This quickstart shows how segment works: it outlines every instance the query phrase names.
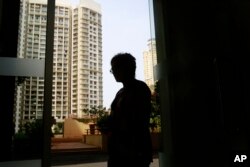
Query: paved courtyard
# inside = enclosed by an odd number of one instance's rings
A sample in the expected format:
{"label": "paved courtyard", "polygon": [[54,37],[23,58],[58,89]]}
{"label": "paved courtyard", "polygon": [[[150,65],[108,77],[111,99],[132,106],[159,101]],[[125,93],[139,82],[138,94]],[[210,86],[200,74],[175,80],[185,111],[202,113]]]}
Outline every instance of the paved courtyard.
{"label": "paved courtyard", "polygon": [[[53,143],[52,148],[52,152],[54,152],[54,154],[52,154],[52,167],[107,167],[107,155],[99,152],[97,147],[79,142],[56,142],[58,143]],[[155,157],[152,162],[150,166],[151,167],[159,167],[159,162],[158,157]]]}

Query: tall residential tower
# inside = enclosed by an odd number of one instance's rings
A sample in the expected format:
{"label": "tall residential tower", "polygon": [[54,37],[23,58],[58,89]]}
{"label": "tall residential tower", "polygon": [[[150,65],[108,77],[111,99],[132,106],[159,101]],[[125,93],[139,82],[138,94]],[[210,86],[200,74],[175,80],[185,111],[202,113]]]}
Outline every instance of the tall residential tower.
{"label": "tall residential tower", "polygon": [[[63,121],[64,118],[71,116],[80,118],[86,115],[84,110],[103,105],[102,56],[102,25],[101,6],[93,0],[81,0],[79,6],[72,7],[69,0],[56,0],[55,15],[54,40],[53,67],[52,110],[52,116],[58,121]],[[45,59],[46,43],[47,6],[47,0],[21,0],[18,48],[18,58],[39,59]],[[22,78],[18,77],[17,80],[15,106],[15,111],[16,129],[18,129],[19,124],[34,119],[40,119],[43,117],[44,87],[44,77],[28,77]]]}
{"label": "tall residential tower", "polygon": [[146,84],[148,85],[152,92],[154,89],[154,85],[156,81],[156,79],[155,66],[157,65],[157,61],[156,44],[155,39],[149,39],[147,44],[148,48],[143,52],[144,68],[144,76]]}
{"label": "tall residential tower", "polygon": [[99,4],[92,0],[81,0],[79,5],[73,9],[72,20],[72,58],[71,62],[72,66],[71,73],[71,113],[73,116],[82,117],[86,114],[84,109],[89,109],[95,106],[103,106],[102,67],[102,21],[101,8]]}
{"label": "tall residential tower", "polygon": [[[70,86],[70,75],[69,71],[70,67],[71,37],[71,5],[64,0],[57,0],[55,10],[54,48],[53,73],[53,81],[52,114],[58,121],[68,116],[68,112],[70,108],[69,98]],[[21,0],[20,20],[19,27],[18,58],[35,59],[45,59],[46,41],[47,8],[47,0]],[[34,119],[41,119],[43,115],[44,87],[44,77],[27,77],[17,85],[16,90],[17,95],[15,100],[16,104],[15,108],[16,128],[20,122],[25,122]]]}

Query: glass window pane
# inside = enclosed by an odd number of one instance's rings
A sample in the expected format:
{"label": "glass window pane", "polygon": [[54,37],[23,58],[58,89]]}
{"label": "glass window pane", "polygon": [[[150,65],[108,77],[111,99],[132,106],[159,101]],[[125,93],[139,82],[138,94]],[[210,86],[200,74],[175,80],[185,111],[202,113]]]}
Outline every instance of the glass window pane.
{"label": "glass window pane", "polygon": [[[41,159],[42,155],[43,137],[43,122],[44,100],[44,84],[45,82],[44,77],[32,76],[25,76],[23,77],[16,77],[15,82],[14,115],[14,129],[15,134],[13,138],[14,146],[13,144],[14,159]],[[47,9],[46,0],[43,0],[43,3],[37,3],[37,1],[31,0],[24,0],[20,2],[19,28],[17,54],[17,58],[26,59],[30,59],[45,60],[46,33],[46,29],[47,21],[46,23]]]}
{"label": "glass window pane", "polygon": [[[0,166],[33,166],[31,167],[41,166],[41,162],[43,149],[43,142],[44,138],[43,134],[44,124],[43,126],[44,100],[44,89],[45,81],[43,75],[42,77],[43,72],[34,73],[29,71],[44,70],[44,63],[46,47],[47,5],[46,6],[47,0],[42,0],[38,2],[35,0],[15,0],[8,2],[0,3],[1,11],[0,19],[1,41],[0,46],[1,53],[0,57],[6,59],[6,61],[10,63],[10,66],[6,66],[4,70],[12,73],[4,73],[4,76],[1,76],[1,102],[0,109],[2,114],[1,115],[0,127],[6,128],[6,132],[1,137],[1,143],[6,146],[0,151],[2,155],[0,159]],[[10,69],[15,67],[23,71],[20,72],[15,69]],[[37,68],[36,63],[40,66]],[[28,63],[28,66],[23,65]]]}

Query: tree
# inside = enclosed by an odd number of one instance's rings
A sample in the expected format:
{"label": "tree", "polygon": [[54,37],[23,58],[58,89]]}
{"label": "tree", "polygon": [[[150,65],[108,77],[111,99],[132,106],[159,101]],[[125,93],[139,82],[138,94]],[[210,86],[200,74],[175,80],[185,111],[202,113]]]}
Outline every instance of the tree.
{"label": "tree", "polygon": [[152,131],[159,130],[160,130],[161,125],[160,116],[160,104],[159,87],[159,81],[156,81],[154,87],[154,92],[152,93],[151,100],[151,107],[152,111],[151,109],[150,123],[150,127]]}

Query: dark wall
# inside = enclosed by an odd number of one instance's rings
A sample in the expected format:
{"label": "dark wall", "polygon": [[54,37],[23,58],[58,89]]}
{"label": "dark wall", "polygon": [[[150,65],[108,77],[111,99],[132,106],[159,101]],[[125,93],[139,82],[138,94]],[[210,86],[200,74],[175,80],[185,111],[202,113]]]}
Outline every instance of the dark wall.
{"label": "dark wall", "polygon": [[244,0],[238,1],[225,1],[221,0],[207,1],[195,1],[169,0],[165,1],[155,0],[156,32],[156,36],[158,51],[159,61],[163,64],[161,70],[162,79],[161,88],[161,94],[168,94],[165,99],[162,99],[163,117],[162,121],[170,121],[165,125],[170,127],[163,127],[163,141],[171,143],[171,147],[163,143],[162,153],[168,153],[165,157],[171,161],[170,166],[229,166],[233,160],[231,156],[239,153],[243,153],[249,150],[249,105],[250,101],[249,82],[250,73],[248,59],[250,52],[250,3]]}
{"label": "dark wall", "polygon": [[[4,161],[11,160],[11,149],[13,130],[13,112],[14,96],[14,92],[15,78],[8,76],[0,76],[0,131],[1,135],[0,140],[0,161]],[[16,57],[17,53],[18,28],[19,8],[19,0],[5,1],[0,1],[0,57]]]}

